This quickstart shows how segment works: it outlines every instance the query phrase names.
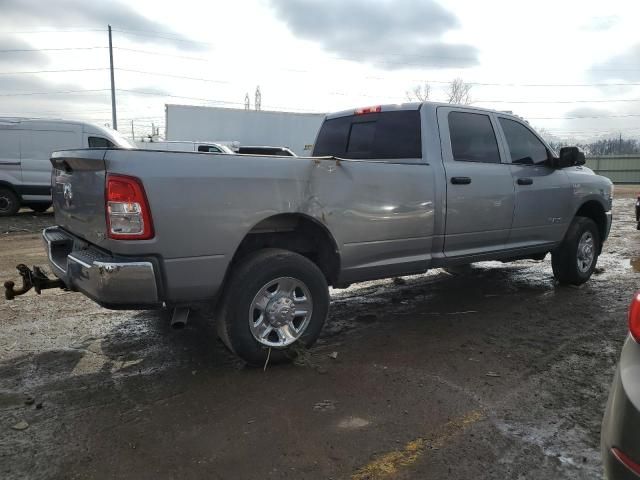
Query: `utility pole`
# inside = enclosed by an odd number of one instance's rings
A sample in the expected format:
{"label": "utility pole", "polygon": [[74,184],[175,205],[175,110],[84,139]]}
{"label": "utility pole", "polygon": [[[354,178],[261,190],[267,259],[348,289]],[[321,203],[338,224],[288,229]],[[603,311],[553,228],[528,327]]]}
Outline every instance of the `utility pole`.
{"label": "utility pole", "polygon": [[134,124],[134,123],[133,119],[132,121],[131,119],[131,125],[132,141],[136,142],[135,141]]}
{"label": "utility pole", "polygon": [[255,95],[255,99],[254,104],[256,112],[261,110],[261,101],[262,97],[261,93],[260,88],[258,85],[256,88]]}
{"label": "utility pole", "polygon": [[113,130],[117,130],[117,121],[116,106],[115,89],[114,70],[113,59],[112,36],[112,32],[111,25],[108,25],[109,48],[110,66],[111,88],[112,117]]}

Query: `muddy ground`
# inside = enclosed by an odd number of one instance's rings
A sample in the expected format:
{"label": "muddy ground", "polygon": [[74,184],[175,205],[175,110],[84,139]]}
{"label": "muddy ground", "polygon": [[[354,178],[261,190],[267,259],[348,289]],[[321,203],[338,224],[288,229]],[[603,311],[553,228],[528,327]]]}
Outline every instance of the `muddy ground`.
{"label": "muddy ground", "polygon": [[[160,312],[116,312],[103,309],[78,294],[49,290],[39,297],[31,293],[0,306],[0,478],[261,479],[269,478],[574,479],[602,479],[599,445],[600,424],[610,381],[626,332],[626,309],[633,291],[639,287],[640,234],[633,223],[633,189],[618,188],[612,235],[599,262],[599,272],[582,289],[555,286],[549,260],[477,264],[469,271],[453,275],[440,270],[398,281],[378,281],[332,292],[331,318],[317,346],[296,365],[252,369],[244,367],[217,342],[210,317],[202,313],[193,316],[185,330],[173,331]],[[15,263],[46,264],[37,231],[54,220],[51,214],[35,215],[26,211],[11,219],[0,219],[0,279],[15,277]]]}

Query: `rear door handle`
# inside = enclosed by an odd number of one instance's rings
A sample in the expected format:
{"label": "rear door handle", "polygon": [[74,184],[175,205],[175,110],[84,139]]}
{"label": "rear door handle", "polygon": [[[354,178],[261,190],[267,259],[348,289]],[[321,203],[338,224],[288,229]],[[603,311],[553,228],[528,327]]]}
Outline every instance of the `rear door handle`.
{"label": "rear door handle", "polygon": [[471,184],[471,178],[469,177],[452,177],[451,179],[451,183],[455,185],[464,185]]}
{"label": "rear door handle", "polygon": [[533,183],[533,179],[529,178],[518,178],[517,180],[517,184],[520,185],[532,185]]}

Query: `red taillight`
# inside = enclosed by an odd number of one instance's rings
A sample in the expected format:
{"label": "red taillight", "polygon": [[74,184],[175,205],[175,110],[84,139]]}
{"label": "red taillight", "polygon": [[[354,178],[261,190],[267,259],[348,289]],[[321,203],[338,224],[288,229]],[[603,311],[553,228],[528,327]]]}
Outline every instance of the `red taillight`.
{"label": "red taillight", "polygon": [[138,240],[149,239],[154,236],[150,210],[142,183],[138,178],[122,175],[108,174],[106,182],[106,210],[107,230],[109,238],[121,240]]}
{"label": "red taillight", "polygon": [[640,464],[639,464],[630,458],[623,452],[614,446],[611,451],[616,458],[631,471],[636,474],[640,476]]}
{"label": "red taillight", "polygon": [[377,113],[381,112],[381,106],[370,106],[372,107],[367,107],[356,109],[354,113],[356,115],[360,115],[373,113]]}
{"label": "red taillight", "polygon": [[640,291],[635,293],[633,298],[629,307],[628,318],[629,332],[636,342],[640,343]]}

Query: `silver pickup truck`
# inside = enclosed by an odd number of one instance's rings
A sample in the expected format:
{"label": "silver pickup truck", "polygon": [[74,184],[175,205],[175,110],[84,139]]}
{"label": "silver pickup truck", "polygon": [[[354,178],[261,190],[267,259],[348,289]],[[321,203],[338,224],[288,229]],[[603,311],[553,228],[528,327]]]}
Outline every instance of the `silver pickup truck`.
{"label": "silver pickup truck", "polygon": [[52,271],[61,280],[48,282],[81,292],[109,309],[171,308],[176,322],[184,320],[188,308],[203,302],[213,304],[220,337],[230,349],[250,364],[262,364],[269,354],[272,361],[285,360],[300,346],[309,346],[317,339],[329,311],[328,285],[339,289],[355,282],[424,272],[430,269],[487,260],[543,259],[550,252],[554,275],[560,283],[581,284],[590,278],[611,225],[612,183],[584,166],[584,155],[572,146],[557,154],[522,120],[514,115],[482,109],[434,103],[416,103],[363,108],[328,115],[320,129],[311,158],[104,149],[54,152],[52,186],[57,226],[43,231]]}

